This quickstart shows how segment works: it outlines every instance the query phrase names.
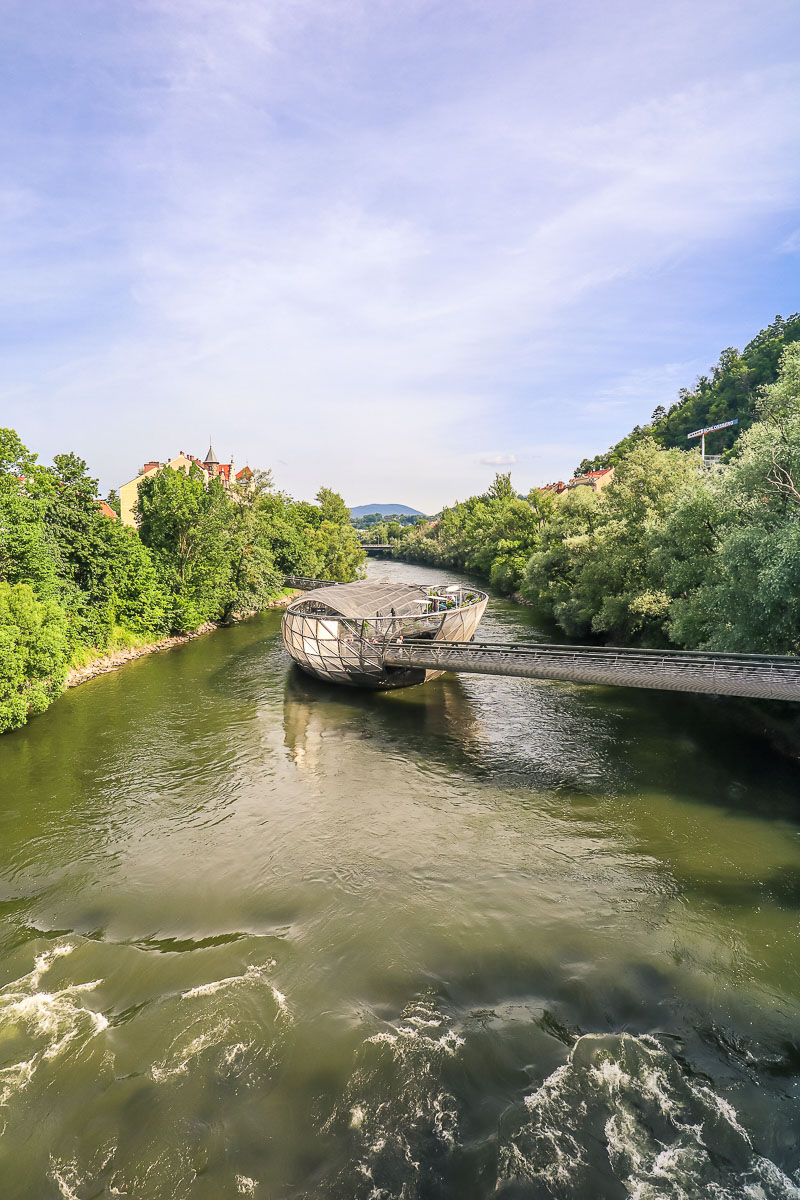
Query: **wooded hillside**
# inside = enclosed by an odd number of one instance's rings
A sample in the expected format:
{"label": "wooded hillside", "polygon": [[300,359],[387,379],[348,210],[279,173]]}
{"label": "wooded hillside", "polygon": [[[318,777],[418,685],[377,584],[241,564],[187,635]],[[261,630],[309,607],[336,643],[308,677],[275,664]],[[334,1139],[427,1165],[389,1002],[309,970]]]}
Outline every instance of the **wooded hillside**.
{"label": "wooded hillside", "polygon": [[748,343],[742,352],[730,347],[722,351],[718,362],[709,375],[700,376],[693,389],[680,388],[677,401],[666,410],[661,405],[654,411],[648,424],[635,426],[631,433],[594,459],[584,459],[576,470],[576,475],[618,464],[624,455],[643,439],[649,437],[664,448],[691,449],[687,434],[697,429],[737,418],[739,425],[714,434],[713,453],[722,453],[733,445],[737,438],[752,425],[756,418],[756,403],[759,389],[776,381],[782,352],[787,345],[800,339],[800,312],[786,318],[777,315],[772,323]]}

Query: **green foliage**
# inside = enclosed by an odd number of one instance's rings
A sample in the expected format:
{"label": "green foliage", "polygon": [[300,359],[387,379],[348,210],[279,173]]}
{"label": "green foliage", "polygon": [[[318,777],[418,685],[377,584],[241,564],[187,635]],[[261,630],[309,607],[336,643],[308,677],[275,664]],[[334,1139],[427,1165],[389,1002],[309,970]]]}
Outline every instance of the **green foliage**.
{"label": "green foliage", "polygon": [[13,430],[0,430],[0,731],[15,727],[46,706],[62,687],[67,665],[91,661],[114,647],[145,644],[169,632],[189,631],[208,621],[218,621],[258,609],[281,590],[284,574],[295,573],[345,580],[352,578],[365,558],[342,497],[327,488],[320,489],[316,506],[273,492],[269,472],[255,472],[251,484],[226,489],[218,478],[207,485],[197,466],[187,474],[166,468],[142,480],[139,497],[140,530],[127,529],[101,512],[96,481],[88,476],[85,462],[72,453],[56,456],[51,468],[42,467]]}
{"label": "green foliage", "polygon": [[323,519],[336,524],[347,525],[351,522],[350,512],[343,499],[339,494],[326,487],[321,487],[318,492],[316,498]]}
{"label": "green foliage", "polygon": [[528,559],[539,543],[552,503],[551,497],[535,492],[523,500],[517,496],[508,474],[498,474],[486,494],[469,499],[443,511],[439,520],[430,524],[422,522],[406,530],[396,545],[395,553],[398,557],[415,559],[433,564],[471,571],[488,578],[503,593],[513,593],[519,589]]}
{"label": "green foliage", "polygon": [[112,626],[116,630],[120,627],[139,635],[161,635],[169,632],[169,598],[158,578],[153,560],[136,532],[110,520],[103,519],[104,523],[101,527],[101,540],[112,587]]}
{"label": "green foliage", "polygon": [[[490,490],[444,511],[438,523],[408,529],[398,546],[397,555],[480,573],[501,591],[521,591],[540,616],[574,637],[600,637],[609,642],[800,654],[800,340],[790,340],[784,347],[771,384],[758,389],[752,401],[756,417],[735,446],[721,471],[703,471],[698,451],[660,446],[654,437],[641,436],[618,457],[613,481],[600,494],[579,486],[560,496],[535,491],[524,501],[516,497],[507,476],[498,476]],[[774,355],[774,337],[751,342],[752,353]]]}
{"label": "green foliage", "polygon": [[379,513],[372,513],[357,517],[351,517],[351,523],[355,529],[371,532],[376,525],[382,525],[389,521],[395,522],[402,527],[413,525],[426,520],[426,518],[413,514],[391,514],[385,516]]}
{"label": "green foliage", "polygon": [[53,489],[53,481],[49,473],[37,463],[37,458],[26,449],[13,429],[0,429],[0,579],[13,583],[32,582],[42,594],[55,595],[59,587],[58,558],[55,544],[45,525],[48,501]]}
{"label": "green foliage", "polygon": [[[663,625],[669,610],[670,598],[663,587],[663,574],[653,556],[664,522],[682,497],[700,486],[699,456],[676,450],[661,450],[652,439],[646,439],[627,454],[616,469],[614,480],[599,500],[591,537],[584,536],[573,547],[574,559],[569,600],[563,610],[554,611],[554,617],[574,634],[602,633],[617,641],[643,640],[649,642],[663,640]],[[529,577],[528,590],[536,594]]]}
{"label": "green foliage", "polygon": [[688,449],[687,434],[697,429],[738,418],[739,425],[714,434],[713,453],[722,453],[733,446],[737,438],[751,426],[758,416],[758,400],[761,388],[775,382],[784,348],[800,340],[800,313],[785,319],[779,316],[750,342],[741,353],[732,347],[724,350],[710,376],[700,376],[693,390],[681,389],[676,402],[667,411],[660,405],[653,413],[649,425],[634,427],[633,431],[603,454],[581,461],[576,474],[617,464],[642,439],[651,438],[662,447]]}
{"label": "green foliage", "polygon": [[201,470],[194,464],[188,473],[164,468],[145,478],[140,485],[136,510],[141,540],[151,553],[161,583],[171,600],[171,622],[174,632],[184,632],[221,616],[229,582],[230,565],[226,551],[225,522],[228,504],[221,481],[213,479],[206,487]]}
{"label": "green foliage", "polygon": [[0,582],[0,733],[19,727],[32,715],[44,710],[61,689],[67,668],[69,645],[66,614],[54,598],[38,600],[30,584]]}
{"label": "green foliage", "polygon": [[800,341],[785,346],[775,382],[759,391],[754,403],[759,417],[738,441],[727,466],[715,473],[701,472],[696,454],[660,449],[651,438],[643,440],[620,458],[613,483],[604,491],[589,523],[572,510],[579,494],[563,499],[541,550],[530,558],[524,592],[537,606],[571,635],[603,634],[612,640],[749,652],[800,653]]}
{"label": "green foliage", "polygon": [[55,456],[51,471],[52,485],[46,502],[45,519],[49,536],[55,544],[61,580],[60,597],[71,618],[71,638],[73,645],[93,645],[103,648],[107,643],[114,620],[114,590],[103,527],[108,523],[98,508],[97,482],[87,476],[85,462],[71,453]]}
{"label": "green foliage", "polygon": [[387,523],[383,522],[373,526],[370,532],[370,537],[366,539],[369,543],[376,544],[386,544],[388,541],[388,527]]}
{"label": "green foliage", "polygon": [[800,343],[796,342],[784,349],[778,379],[758,396],[761,419],[740,439],[730,465],[717,477],[710,478],[704,495],[685,511],[678,510],[666,532],[674,539],[676,527],[694,526],[699,567],[672,566],[673,578],[688,584],[670,611],[670,633],[682,645],[742,651],[800,653]]}
{"label": "green foliage", "polygon": [[534,606],[540,618],[556,621],[570,637],[583,633],[591,622],[591,613],[585,612],[575,593],[575,582],[583,562],[594,544],[594,534],[601,518],[600,501],[598,495],[587,488],[579,488],[567,493],[556,501],[541,533],[539,544],[527,563],[521,594]]}

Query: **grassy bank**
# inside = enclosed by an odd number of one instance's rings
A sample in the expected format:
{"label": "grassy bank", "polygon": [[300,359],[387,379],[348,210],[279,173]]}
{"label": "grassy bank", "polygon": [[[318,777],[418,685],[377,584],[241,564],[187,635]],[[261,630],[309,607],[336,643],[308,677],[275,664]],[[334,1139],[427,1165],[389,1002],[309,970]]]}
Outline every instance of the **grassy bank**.
{"label": "grassy bank", "polygon": [[[72,658],[64,684],[65,689],[72,688],[98,676],[118,669],[125,664],[143,656],[165,650],[188,642],[233,622],[207,622],[189,633],[175,635],[154,641],[133,633],[120,627],[115,627],[108,650],[100,651],[84,648]],[[283,588],[281,593],[260,608],[241,615],[233,620],[246,619],[268,609],[285,607],[296,593],[293,589]]]}

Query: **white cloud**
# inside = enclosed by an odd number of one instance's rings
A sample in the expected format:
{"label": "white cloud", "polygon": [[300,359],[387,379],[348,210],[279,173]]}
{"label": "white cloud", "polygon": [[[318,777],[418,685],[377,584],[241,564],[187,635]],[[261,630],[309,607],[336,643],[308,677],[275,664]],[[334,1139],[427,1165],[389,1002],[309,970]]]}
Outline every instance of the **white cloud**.
{"label": "white cloud", "polygon": [[[97,138],[100,195],[87,184],[68,199],[46,179],[8,183],[8,221],[28,220],[24,243],[12,242],[2,266],[12,315],[24,304],[56,328],[78,309],[87,315],[73,336],[12,354],[5,402],[28,438],[52,453],[67,439],[116,483],[139,461],[214,437],[218,453],[266,465],[287,462],[279,483],[307,496],[323,481],[346,493],[396,497],[428,512],[447,494],[477,486],[473,465],[515,465],[515,454],[484,454],[486,444],[562,444],[565,427],[576,440],[536,466],[546,474],[568,473],[574,460],[612,441],[611,421],[641,420],[690,380],[680,364],[622,370],[639,341],[637,302],[620,300],[626,286],[661,285],[677,262],[742,236],[796,201],[800,179],[800,132],[788,117],[800,88],[795,70],[767,63],[731,71],[723,32],[719,67],[708,53],[717,6],[700,15],[688,4],[648,17],[622,4],[612,25],[588,8],[551,38],[529,27],[529,6],[511,3],[487,25],[480,5],[449,8],[451,25],[426,35],[427,5],[281,4],[252,0],[158,0],[136,11],[134,41],[102,44],[110,73],[131,44],[136,76],[105,85],[127,120]],[[617,306],[612,338],[582,339],[575,321],[603,321],[610,297]],[[110,427],[109,412],[124,413],[124,440]],[[584,377],[578,389],[564,381],[580,360]]]}
{"label": "white cloud", "polygon": [[480,458],[481,464],[492,466],[508,466],[516,464],[518,460],[516,454],[502,454],[488,455]]}

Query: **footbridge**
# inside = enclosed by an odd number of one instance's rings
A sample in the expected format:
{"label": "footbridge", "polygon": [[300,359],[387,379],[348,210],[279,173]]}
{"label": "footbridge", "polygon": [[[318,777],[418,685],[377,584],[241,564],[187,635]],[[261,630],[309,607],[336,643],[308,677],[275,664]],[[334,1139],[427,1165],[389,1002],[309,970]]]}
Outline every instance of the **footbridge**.
{"label": "footbridge", "polygon": [[383,661],[387,666],[568,681],[573,683],[620,686],[765,699],[800,701],[800,659],[792,657],[726,653],[638,650],[625,648],[570,646],[535,643],[467,643],[415,640],[383,646]]}
{"label": "footbridge", "polygon": [[[449,630],[444,622],[421,637],[410,635],[400,616],[390,615],[367,622],[340,619],[337,636],[338,652],[362,672],[437,672],[450,671],[608,686],[618,686],[772,700],[800,702],[800,658],[789,656],[677,650],[645,650],[625,648],[563,645],[533,642],[506,643],[468,640],[446,641]],[[318,588],[337,586],[326,582],[290,575],[286,585],[311,594]]]}

